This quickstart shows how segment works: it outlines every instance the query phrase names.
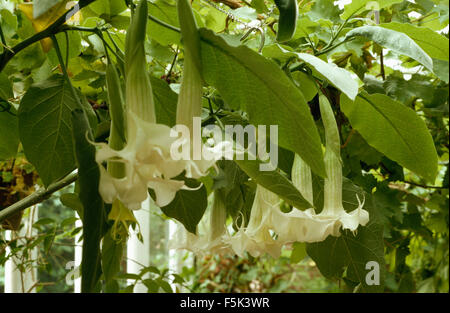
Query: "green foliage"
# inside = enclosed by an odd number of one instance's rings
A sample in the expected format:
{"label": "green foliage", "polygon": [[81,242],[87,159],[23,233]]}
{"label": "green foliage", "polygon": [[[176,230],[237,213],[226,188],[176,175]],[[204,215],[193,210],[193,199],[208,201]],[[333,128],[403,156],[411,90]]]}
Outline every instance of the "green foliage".
{"label": "green foliage", "polygon": [[[349,181],[345,180],[343,187],[343,200],[344,208],[349,212],[355,209],[358,205],[356,198],[357,193],[361,199],[365,199],[365,204],[364,208],[369,212],[370,220],[369,224],[364,227],[360,227],[355,234],[347,231],[339,237],[329,237],[325,241],[317,243],[307,244],[307,253],[316,263],[319,269],[324,276],[331,279],[339,279],[343,276],[347,284],[363,292],[382,292],[384,288],[385,265],[383,249],[383,225],[381,224],[379,214],[373,206],[371,197],[363,192]],[[366,279],[368,271],[365,264],[372,261],[379,263],[380,274],[379,284],[373,285],[368,285]],[[320,192],[324,186],[320,184],[319,190],[314,190]],[[328,261],[333,259],[333,263]]]}
{"label": "green foliage", "polygon": [[346,38],[350,38],[354,36],[363,36],[375,42],[381,46],[410,57],[422,64],[430,70],[433,71],[433,62],[430,56],[417,44],[407,35],[401,32],[376,26],[363,26],[351,30],[346,34]]}
{"label": "green foliage", "polygon": [[376,94],[371,95],[361,94],[354,103],[345,97],[341,97],[341,107],[343,111],[349,119],[351,124],[364,138],[367,142],[385,155],[407,168],[426,178],[429,182],[434,182],[437,172],[437,154],[431,137],[423,120],[418,117],[414,111],[384,95]]}
{"label": "green foliage", "polygon": [[[42,180],[46,186],[70,173],[75,167],[75,161],[73,153],[72,132],[71,111],[77,107],[77,103],[72,94],[70,88],[63,76],[58,75],[46,81],[41,82],[29,88],[26,94],[22,99],[18,114],[19,120],[19,134],[27,157],[35,166]],[[42,153],[46,151],[51,153]]]}
{"label": "green foliage", "polygon": [[246,111],[252,124],[257,125],[278,125],[279,145],[296,152],[311,166],[312,170],[324,176],[324,168],[319,137],[303,95],[276,65],[244,46],[235,47],[228,44],[221,38],[206,29],[201,29],[200,33],[202,41],[201,48],[204,77],[208,83],[217,88],[224,98],[234,110],[241,109]]}
{"label": "green foliage", "polygon": [[191,191],[185,190],[181,190],[176,194],[175,198],[171,203],[164,207],[161,207],[162,212],[169,217],[174,218],[181,222],[188,231],[194,234],[196,233],[196,228],[202,217],[207,207],[207,194],[205,185],[200,186],[192,179],[186,179],[187,186],[196,190]]}
{"label": "green foliage", "polygon": [[312,207],[312,205],[307,201],[290,181],[277,171],[261,171],[260,166],[263,162],[259,160],[252,161],[250,160],[237,160],[235,161],[242,170],[258,184],[279,195],[284,200],[291,205],[301,210]]}
{"label": "green foliage", "polygon": [[[209,0],[198,0],[183,1],[161,0],[142,3],[148,10],[139,10],[141,26],[136,32],[129,28],[131,16],[137,10],[132,1],[112,0],[80,1],[80,5],[91,3],[69,23],[52,27],[47,35],[54,35],[60,47],[29,39],[38,32],[35,18],[52,11],[55,4],[65,6],[66,0],[34,0],[33,21],[18,6],[18,1],[0,1],[0,210],[21,199],[31,172],[41,185],[48,186],[78,168],[79,178],[75,191],[61,194],[60,201],[68,211],[53,203],[56,212],[42,214],[34,226],[38,234],[25,243],[17,240],[6,241],[0,232],[0,265],[8,258],[3,247],[8,245],[14,256],[40,246],[40,278],[56,281],[54,286],[40,286],[40,291],[70,291],[64,280],[67,271],[56,260],[55,254],[70,260],[72,250],[57,247],[82,231],[84,240],[83,291],[132,292],[137,284],[142,284],[151,292],[174,292],[171,283],[193,291],[243,292],[266,291],[448,292],[449,240],[448,148],[449,144],[449,69],[448,30],[448,1],[355,0],[340,9],[333,0],[297,1],[244,0],[236,10]],[[324,134],[319,107],[318,92],[328,95],[340,136],[341,158],[345,178],[344,205],[349,212],[357,206],[355,193],[365,198],[365,208],[370,212],[370,223],[353,234],[347,233],[314,244],[295,243],[285,248],[280,259],[207,257],[179,274],[167,271],[162,257],[138,274],[124,273],[122,267],[124,242],[113,236],[107,216],[109,209],[98,193],[99,175],[94,146],[87,140],[105,143],[114,141],[111,128],[124,135],[125,123],[111,125],[111,119],[124,120],[120,95],[127,75],[125,65],[133,64],[151,82],[157,123],[175,126],[179,86],[185,70],[186,53],[194,53],[195,67],[204,77],[202,125],[278,125],[279,167],[271,172],[259,172],[260,161],[220,160],[216,170],[201,179],[184,179],[193,190],[180,190],[173,201],[153,214],[177,219],[193,234],[207,207],[208,194],[218,189],[223,193],[227,213],[235,226],[248,222],[257,183],[278,194],[284,211],[311,207],[292,184],[289,176],[295,153],[311,166],[314,173],[314,204],[318,212],[323,208],[323,177],[325,173],[323,158]],[[366,285],[367,261],[376,261],[380,266],[380,285]],[[152,226],[152,245],[165,246],[164,228]],[[32,164],[28,174],[15,170],[14,163],[24,157]],[[126,33],[132,33],[142,45],[137,52],[125,41]],[[74,210],[82,217],[83,228],[74,228]],[[258,25],[264,33],[254,31],[241,40],[250,25]],[[257,52],[262,41],[265,46],[261,53]],[[33,265],[24,261],[22,269]],[[51,201],[41,204],[47,209]]]}

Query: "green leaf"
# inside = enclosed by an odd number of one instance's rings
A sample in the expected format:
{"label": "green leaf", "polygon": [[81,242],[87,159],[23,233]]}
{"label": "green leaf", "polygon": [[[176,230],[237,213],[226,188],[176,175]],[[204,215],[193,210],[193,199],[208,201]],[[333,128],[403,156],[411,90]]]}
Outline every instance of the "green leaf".
{"label": "green leaf", "polygon": [[295,53],[297,56],[299,58],[314,68],[318,72],[326,79],[332,83],[335,87],[339,89],[351,99],[355,99],[355,98],[358,93],[358,85],[357,81],[353,78],[350,72],[333,64],[328,63],[310,54],[302,53]]}
{"label": "green leaf", "polygon": [[13,89],[12,88],[12,84],[8,77],[5,73],[0,73],[0,99],[7,100],[14,97]]}
{"label": "green leaf", "polygon": [[156,78],[151,76],[150,79],[154,98],[155,106],[155,111],[157,122],[163,124],[173,127],[176,123],[176,109],[178,96],[170,87],[168,83],[163,80]]}
{"label": "green leaf", "polygon": [[[370,220],[366,227],[359,227],[356,234],[346,231],[339,237],[329,236],[325,241],[317,243],[307,244],[307,253],[316,263],[320,271],[326,278],[333,279],[340,279],[345,275],[346,279],[354,283],[360,284],[360,291],[365,292],[383,292],[384,288],[385,267],[384,254],[383,227],[381,223],[377,211],[373,208],[371,196],[365,194],[366,199],[364,209],[369,212]],[[361,200],[364,196],[360,188],[352,184],[350,180],[344,179],[343,190],[343,200],[344,208],[348,211],[354,210],[358,205],[355,194],[359,194]],[[379,264],[380,276],[380,285],[367,285],[366,280],[366,275],[370,272],[366,268],[366,264],[371,261],[375,261]],[[321,187],[323,191],[323,185]]]}
{"label": "green leaf", "polygon": [[[278,44],[275,44],[267,47],[263,52],[266,55],[273,57],[277,56],[278,57],[282,56],[285,58],[295,57],[300,59],[312,67],[326,79],[352,99],[355,99],[358,92],[358,82],[354,79],[349,71],[339,67],[332,63],[328,63],[313,55],[305,53],[299,53],[288,50]],[[312,80],[309,85],[313,87],[309,87],[305,92],[303,92],[304,89],[300,86],[303,93],[315,92],[314,96],[317,92],[317,88]]]}
{"label": "green leaf", "polygon": [[10,113],[0,109],[0,161],[10,158],[15,156],[17,152],[19,143],[18,118]]}
{"label": "green leaf", "polygon": [[333,64],[327,63],[316,57],[310,54],[302,53],[297,53],[297,56],[302,60],[311,66],[316,70],[335,86],[335,87],[339,89],[351,99],[355,99],[358,92],[358,85],[357,81],[353,78],[350,72]]}
{"label": "green leaf", "polygon": [[110,17],[117,15],[125,11],[127,8],[125,1],[111,0],[97,0],[89,6],[90,9],[100,16],[101,15],[106,15]]}
{"label": "green leaf", "polygon": [[277,171],[260,171],[259,165],[263,162],[259,160],[235,160],[239,167],[258,184],[275,193],[289,204],[301,210],[313,207],[301,194],[297,188],[285,177]]}
{"label": "green leaf", "polygon": [[298,6],[296,0],[275,0],[275,3],[280,13],[279,16],[277,36],[276,38],[278,42],[282,42],[290,40],[295,32],[296,28],[298,13]]}
{"label": "green leaf", "polygon": [[[164,214],[181,222],[188,231],[194,234],[196,233],[196,228],[202,217],[207,207],[207,195],[206,188],[203,184],[198,190],[181,190],[177,192],[173,201],[169,205],[160,208]],[[193,188],[199,185],[194,179],[186,179],[186,185]]]}
{"label": "green leaf", "polygon": [[266,5],[264,1],[265,0],[254,0],[251,2],[251,6],[258,12],[256,13],[267,13],[269,10]]}
{"label": "green leaf", "polygon": [[433,59],[433,67],[434,65],[433,71],[436,76],[443,81],[447,83],[449,82],[449,62],[447,61],[437,59]]}
{"label": "green leaf", "polygon": [[366,11],[379,10],[383,8],[391,6],[393,4],[402,2],[404,0],[379,0],[375,1],[371,0],[352,0],[349,4],[345,5],[343,14],[341,14],[341,17],[344,21],[352,16],[358,15]]}
{"label": "green leaf", "polygon": [[80,217],[81,219],[83,216],[83,206],[77,193],[67,193],[60,196],[60,200],[63,205],[72,209],[76,211]]}
{"label": "green leaf", "polygon": [[277,65],[243,45],[238,47],[228,45],[224,40],[206,29],[200,29],[202,62],[203,66],[203,75],[207,83],[217,88],[224,99],[230,106],[236,109],[241,108],[248,113],[250,123],[257,125],[278,125],[279,139],[279,145],[298,154],[309,164],[313,171],[322,176],[326,176],[323,163],[321,143],[319,135],[308,106],[302,94]]}
{"label": "green leaf", "polygon": [[102,269],[104,276],[106,284],[107,283],[111,282],[115,276],[120,270],[124,246],[124,242],[114,240],[111,235],[111,230],[106,233],[103,239],[102,244],[102,251],[101,255],[102,263]]}
{"label": "green leaf", "polygon": [[339,22],[339,15],[340,11],[338,7],[333,3],[336,1],[330,0],[315,0],[310,12],[308,12],[308,16],[313,20],[329,20],[333,22]]}
{"label": "green leaf", "polygon": [[424,27],[420,27],[406,23],[402,23],[392,22],[390,23],[386,23],[380,24],[380,26],[389,29],[396,31],[401,32],[407,35],[412,39],[422,48],[424,52],[428,54],[431,58],[436,59],[444,60],[449,61],[449,39],[442,35],[428,28]]}
{"label": "green leaf", "polygon": [[304,95],[307,102],[311,101],[317,94],[318,92],[317,88],[313,79],[309,76],[303,72],[299,71],[294,71],[296,72],[291,73],[291,75],[294,80],[298,85],[298,86]]}
{"label": "green leaf", "polygon": [[155,280],[151,279],[146,279],[141,282],[147,287],[148,291],[148,293],[154,293],[158,292],[159,288],[160,288],[159,284],[156,283]]}
{"label": "green leaf", "polygon": [[154,281],[161,287],[164,292],[169,293],[173,293],[172,287],[171,287],[169,283],[161,278],[159,278]]}
{"label": "green leaf", "polygon": [[81,270],[82,278],[82,292],[94,292],[101,274],[101,260],[100,243],[102,238],[105,218],[105,212],[104,203],[99,193],[99,188],[100,172],[97,164],[95,160],[95,147],[87,141],[86,137],[89,132],[89,125],[84,113],[81,109],[75,109],[72,113],[73,133],[78,169],[79,196],[83,207],[83,243],[82,266]]}
{"label": "green leaf", "polygon": [[408,56],[422,64],[431,71],[433,71],[433,61],[427,53],[406,34],[393,30],[377,26],[363,26],[351,30],[346,35],[345,39],[356,36],[362,36],[374,41],[381,46],[388,48],[398,53]]}
{"label": "green leaf", "polygon": [[71,112],[77,105],[76,99],[73,98],[70,88],[63,76],[56,75],[48,80],[36,84],[29,88],[21,101],[18,114],[19,122],[19,133],[26,157],[35,167],[41,179],[46,186],[68,174],[75,169],[75,160],[73,152],[72,133]]}
{"label": "green leaf", "polygon": [[298,242],[294,242],[290,258],[290,262],[293,263],[297,263],[303,260],[307,255],[306,248],[306,244],[304,243]]}
{"label": "green leaf", "polygon": [[379,94],[375,94],[369,95],[364,92],[357,97],[356,101],[351,101],[346,96],[341,96],[341,109],[348,118],[353,128],[355,128],[369,144],[389,158],[412,171],[422,176],[433,183],[437,173],[438,158],[433,139],[430,134],[424,121],[411,109],[385,95]]}
{"label": "green leaf", "polygon": [[[148,3],[148,11],[150,15],[172,26],[179,27],[179,24],[176,5],[162,0],[156,0],[158,1]],[[150,38],[155,40],[162,45],[179,44],[180,42],[180,33],[173,30],[167,28],[149,19],[147,28],[147,32]]]}

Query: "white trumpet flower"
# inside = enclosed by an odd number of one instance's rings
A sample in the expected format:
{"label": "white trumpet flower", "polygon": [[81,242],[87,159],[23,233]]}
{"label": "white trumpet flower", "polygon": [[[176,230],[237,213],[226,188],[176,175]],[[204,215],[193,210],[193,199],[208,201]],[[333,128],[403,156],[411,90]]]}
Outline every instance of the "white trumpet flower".
{"label": "white trumpet flower", "polygon": [[[325,96],[321,94],[320,99],[320,104],[321,114],[325,129],[326,143],[326,149],[324,158],[325,162],[327,177],[324,183],[324,206],[322,211],[318,215],[313,208],[302,211],[295,208],[290,213],[275,212],[273,219],[274,230],[278,233],[280,242],[319,242],[325,240],[329,235],[336,236],[340,236],[340,228],[345,229],[355,232],[360,224],[364,226],[369,222],[369,215],[367,211],[363,209],[364,205],[364,200],[361,202],[357,194],[358,207],[350,213],[345,212],[342,202],[342,167],[340,159],[340,144],[339,135],[333,112],[329,103]],[[313,203],[311,170],[307,164],[303,162],[300,157],[296,155],[294,162],[292,173],[293,183],[310,203]]]}
{"label": "white trumpet flower", "polygon": [[[156,197],[155,201],[158,206],[166,206],[173,200],[177,191],[181,189],[190,189],[180,180],[173,179],[184,171],[191,169],[186,162],[172,159],[170,153],[171,146],[176,139],[170,136],[171,130],[168,126],[156,123],[156,117],[152,90],[146,65],[144,44],[148,11],[147,10],[147,1],[140,1],[133,16],[126,38],[125,64],[126,72],[126,115],[127,121],[126,134],[126,145],[120,150],[115,146],[111,147],[105,144],[95,144],[100,147],[96,154],[96,160],[100,166],[101,177],[99,191],[105,202],[110,203],[117,199],[130,209],[139,209],[141,204],[148,196],[148,188],[154,189]],[[119,178],[104,169],[103,165],[105,161],[111,165],[115,163],[124,164],[124,173]]]}
{"label": "white trumpet flower", "polygon": [[217,254],[221,255],[230,253],[231,249],[223,240],[228,233],[226,226],[226,209],[222,193],[216,190],[213,195],[212,205],[210,205],[207,212],[203,217],[198,227],[198,234],[194,234],[187,231],[183,225],[179,225],[174,237],[169,239],[169,249],[184,249],[192,252],[197,255],[201,256],[211,254]]}
{"label": "white trumpet flower", "polygon": [[276,195],[259,185],[257,185],[255,197],[252,207],[249,222],[246,227],[242,227],[232,236],[227,236],[224,241],[229,244],[235,253],[241,257],[247,252],[254,257],[258,257],[267,253],[276,259],[281,255],[282,242],[273,238],[273,232],[271,231],[273,222],[272,220],[274,211],[279,211],[280,200]]}
{"label": "white trumpet flower", "polygon": [[170,135],[170,130],[169,126],[144,121],[129,111],[128,126],[128,142],[124,149],[117,151],[104,144],[98,144],[100,148],[96,155],[96,161],[101,165],[104,161],[115,162],[121,162],[125,164],[126,177],[120,178],[114,178],[101,166],[100,192],[105,202],[112,203],[116,197],[130,209],[139,209],[141,203],[148,197],[148,188],[154,189],[156,197],[155,203],[159,206],[165,206],[173,200],[177,191],[181,189],[190,189],[181,181],[173,179],[184,171],[185,164],[172,159],[170,155],[170,147],[174,140]]}

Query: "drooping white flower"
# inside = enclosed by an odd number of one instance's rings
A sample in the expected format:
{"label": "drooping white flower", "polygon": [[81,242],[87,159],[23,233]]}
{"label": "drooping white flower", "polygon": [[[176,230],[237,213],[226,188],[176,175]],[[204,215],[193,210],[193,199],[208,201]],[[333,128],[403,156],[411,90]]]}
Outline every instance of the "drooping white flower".
{"label": "drooping white flower", "polygon": [[139,209],[141,204],[147,197],[149,188],[154,190],[156,197],[155,201],[158,206],[165,206],[173,200],[177,191],[181,189],[190,189],[184,185],[184,181],[172,179],[183,172],[185,164],[174,160],[170,157],[170,147],[175,139],[170,137],[170,128],[165,125],[147,122],[139,118],[132,112],[128,112],[128,139],[126,147],[119,151],[112,149],[105,144],[98,144],[100,148],[96,155],[96,161],[101,165],[104,161],[115,162],[121,162],[125,164],[126,175],[122,178],[114,178],[101,166],[100,192],[105,202],[111,203],[116,197],[130,209]]}
{"label": "drooping white flower", "polygon": [[[340,229],[346,229],[355,232],[360,224],[364,226],[369,222],[369,215],[367,211],[363,209],[364,204],[364,200],[361,202],[357,194],[355,196],[358,201],[358,207],[350,213],[346,212],[343,206],[342,199],[342,165],[340,159],[340,144],[339,135],[333,112],[329,103],[325,96],[321,94],[320,99],[320,104],[321,114],[325,130],[326,142],[326,149],[324,158],[327,176],[324,183],[324,206],[322,211],[318,215],[313,208],[302,211],[295,208],[289,213],[275,212],[273,219],[274,230],[278,233],[280,242],[319,242],[325,240],[329,235],[336,236],[340,236]],[[311,169],[300,157],[296,155],[293,166],[292,175],[292,181],[308,202],[313,203]]]}
{"label": "drooping white flower", "polygon": [[188,250],[196,254],[201,256],[209,254],[226,254],[231,252],[230,248],[223,240],[228,233],[226,225],[226,209],[222,193],[217,189],[212,196],[212,203],[208,207],[207,211],[204,215],[197,228],[197,234],[194,234],[187,231],[183,225],[179,225],[175,234],[174,238],[170,238],[169,245],[169,249],[183,249]]}
{"label": "drooping white flower", "polygon": [[279,206],[280,202],[278,197],[273,193],[261,186],[257,185],[254,201],[252,207],[248,224],[246,227],[241,227],[233,236],[226,236],[225,242],[229,244],[235,253],[241,257],[247,252],[254,257],[258,257],[267,253],[276,259],[281,255],[282,242],[273,238],[273,232],[271,231],[273,223],[272,219],[273,217],[274,211],[279,210]]}
{"label": "drooping white flower", "polygon": [[[152,90],[146,64],[144,46],[148,11],[146,1],[140,1],[135,11],[127,34],[125,47],[126,91],[126,144],[120,151],[116,146],[111,147],[105,144],[97,144],[99,148],[96,154],[96,160],[100,166],[101,177],[99,191],[105,202],[111,203],[116,199],[120,200],[125,206],[131,209],[139,209],[141,204],[148,196],[148,189],[152,188],[156,196],[155,202],[159,206],[165,206],[173,200],[177,191],[181,189],[189,189],[182,180],[173,179],[184,171],[188,165],[184,162],[179,162],[171,158],[170,149],[175,139],[170,136],[171,130],[168,126],[156,123],[155,109]],[[125,169],[122,176],[112,175],[102,166],[105,161],[110,165],[116,163],[123,164]]]}

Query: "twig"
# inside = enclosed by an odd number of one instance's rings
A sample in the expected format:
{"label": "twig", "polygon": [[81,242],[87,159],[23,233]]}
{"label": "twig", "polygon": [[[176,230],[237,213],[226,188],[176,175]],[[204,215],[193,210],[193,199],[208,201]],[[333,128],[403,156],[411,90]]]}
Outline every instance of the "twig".
{"label": "twig", "polygon": [[343,149],[347,146],[350,141],[350,140],[355,132],[356,132],[355,129],[352,129],[349,134],[345,142],[341,147],[341,149]]}
{"label": "twig", "polygon": [[166,76],[167,81],[170,83],[170,77],[177,61],[177,58],[179,53],[179,49],[177,47],[177,49],[172,62],[168,72]]}
{"label": "twig", "polygon": [[46,189],[41,189],[28,196],[6,208],[0,211],[0,222],[1,222],[10,216],[18,212],[22,211],[31,206],[41,202],[45,200],[51,196],[55,192],[67,186],[76,181],[78,177],[78,173],[72,173],[61,180],[52,184]]}
{"label": "twig", "polygon": [[404,183],[418,187],[424,188],[428,189],[426,188],[435,189],[448,189],[448,187],[440,186],[434,186],[424,185],[417,183],[409,181],[404,181]]}
{"label": "twig", "polygon": [[180,29],[176,27],[166,23],[150,15],[148,15],[148,18],[152,21],[164,27],[179,33],[181,33],[181,31]]}

